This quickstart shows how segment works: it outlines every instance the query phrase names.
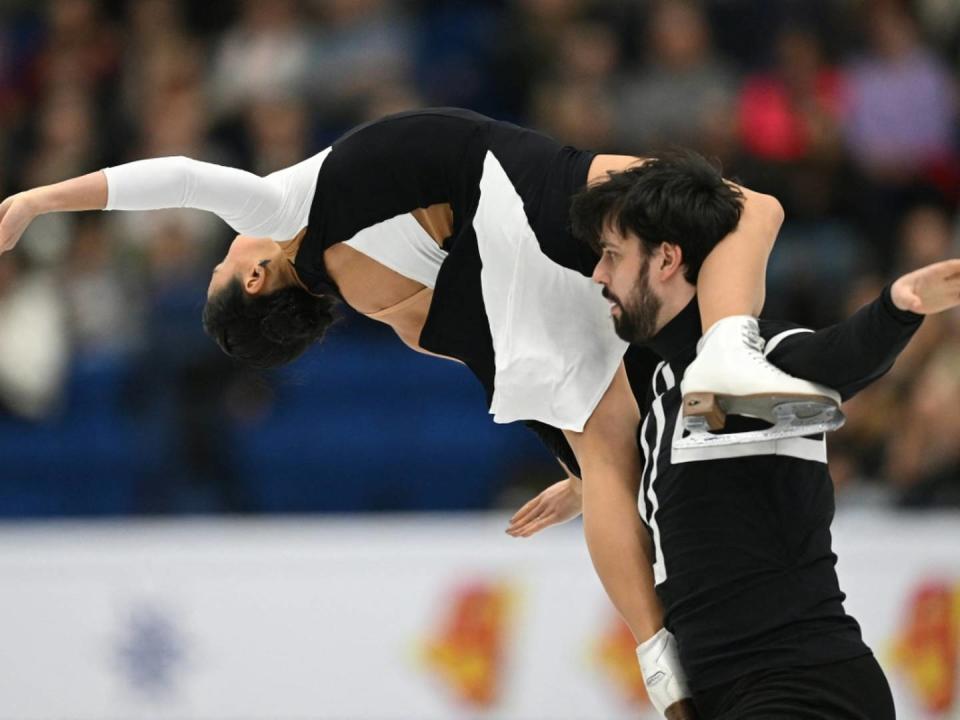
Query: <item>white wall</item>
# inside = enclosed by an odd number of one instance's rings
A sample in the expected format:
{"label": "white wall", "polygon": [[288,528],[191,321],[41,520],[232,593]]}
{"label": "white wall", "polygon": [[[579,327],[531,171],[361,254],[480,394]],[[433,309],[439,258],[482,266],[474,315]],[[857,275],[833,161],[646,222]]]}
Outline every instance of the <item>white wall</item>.
{"label": "white wall", "polygon": [[[462,516],[269,521],[10,525],[0,528],[0,720],[132,720],[149,717],[182,720],[406,719],[491,718],[573,720],[650,717],[634,697],[639,683],[629,640],[595,578],[576,525],[557,528],[529,541],[506,537],[504,517]],[[916,692],[894,653],[897,640],[917,617],[913,600],[924,584],[935,583],[924,597],[928,624],[944,639],[949,630],[933,624],[945,598],[955,626],[960,624],[960,517],[842,515],[834,528],[842,585],[848,594],[848,609],[857,616],[895,686],[901,719],[941,717],[921,711],[935,690]],[[906,665],[926,668],[923,677],[957,682],[957,667],[923,649],[944,650],[917,633]],[[960,641],[949,638],[956,656]]]}

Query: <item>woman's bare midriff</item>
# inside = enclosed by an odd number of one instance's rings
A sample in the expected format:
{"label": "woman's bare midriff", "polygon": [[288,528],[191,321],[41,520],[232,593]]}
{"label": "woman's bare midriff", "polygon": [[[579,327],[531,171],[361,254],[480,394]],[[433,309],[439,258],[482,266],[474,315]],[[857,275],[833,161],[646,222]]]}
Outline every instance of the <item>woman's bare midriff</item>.
{"label": "woman's bare midriff", "polygon": [[324,252],[324,261],[329,275],[336,284],[345,302],[357,311],[391,327],[405,344],[417,351],[431,354],[419,347],[419,338],[426,320],[433,295],[432,289],[387,267],[349,246],[341,243],[332,246]]}
{"label": "woman's bare midriff", "polygon": [[[347,245],[340,242],[324,251],[324,261],[328,274],[336,284],[346,303],[359,312],[390,326],[405,344],[418,351],[425,352],[419,345],[419,340],[433,297],[433,290],[400,274]],[[596,155],[588,171],[588,183],[603,181],[609,172],[619,172],[641,161],[638,157],[619,155]],[[415,215],[423,226],[425,220]]]}

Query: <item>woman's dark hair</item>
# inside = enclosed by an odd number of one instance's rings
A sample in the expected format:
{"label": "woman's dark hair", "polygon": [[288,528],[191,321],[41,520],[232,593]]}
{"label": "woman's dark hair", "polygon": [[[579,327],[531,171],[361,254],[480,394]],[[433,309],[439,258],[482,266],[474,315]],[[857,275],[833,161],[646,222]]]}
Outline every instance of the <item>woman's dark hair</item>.
{"label": "woman's dark hair", "polygon": [[683,252],[685,280],[695,285],[702,263],[715,245],[737,226],[742,209],[743,196],[740,190],[724,180],[719,169],[697,153],[687,150],[674,150],[628,170],[610,173],[608,180],[590,186],[574,197],[571,206],[571,222],[574,236],[598,250],[599,239],[605,227],[611,227],[624,235],[634,233],[649,251],[655,250],[662,241],[680,246]]}
{"label": "woman's dark hair", "polygon": [[252,296],[245,292],[239,279],[234,277],[222,290],[208,298],[203,311],[203,324],[205,332],[218,344],[225,353],[246,365],[258,368],[271,368],[285,364],[299,357],[313,343],[321,340],[327,329],[336,320],[333,311],[335,300],[328,295],[314,296],[297,286],[290,286],[269,294]]}

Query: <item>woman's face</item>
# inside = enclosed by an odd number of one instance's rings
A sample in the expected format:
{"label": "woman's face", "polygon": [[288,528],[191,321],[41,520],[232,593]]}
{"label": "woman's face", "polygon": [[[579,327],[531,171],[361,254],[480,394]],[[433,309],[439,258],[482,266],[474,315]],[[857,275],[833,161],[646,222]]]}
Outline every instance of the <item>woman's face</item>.
{"label": "woman's face", "polygon": [[269,239],[238,235],[231,244],[223,260],[213,268],[207,294],[208,298],[217,293],[233,278],[239,278],[246,288],[245,279],[265,260],[273,260],[280,252],[279,248],[276,243]]}

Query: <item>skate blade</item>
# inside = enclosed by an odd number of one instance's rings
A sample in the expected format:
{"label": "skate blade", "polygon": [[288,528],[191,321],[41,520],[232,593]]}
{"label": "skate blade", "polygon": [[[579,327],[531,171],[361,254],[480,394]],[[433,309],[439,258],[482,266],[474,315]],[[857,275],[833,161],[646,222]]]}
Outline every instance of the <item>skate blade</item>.
{"label": "skate blade", "polygon": [[728,446],[773,441],[830,432],[842,427],[846,419],[842,411],[831,403],[806,401],[781,403],[773,407],[775,422],[771,427],[758,430],[737,433],[717,434],[711,433],[707,418],[702,416],[688,416],[683,418],[684,428],[690,434],[675,441],[672,447],[681,449]]}
{"label": "skate blade", "polygon": [[795,414],[805,417],[817,415],[822,409],[838,407],[838,401],[826,395],[786,395],[762,394],[738,396],[728,395],[716,395],[709,393],[688,393],[683,396],[683,412],[685,420],[701,416],[706,417],[710,431],[718,431],[724,428],[727,415],[736,415],[760,419],[773,424],[780,422],[776,412],[777,407],[785,405],[796,406]]}

